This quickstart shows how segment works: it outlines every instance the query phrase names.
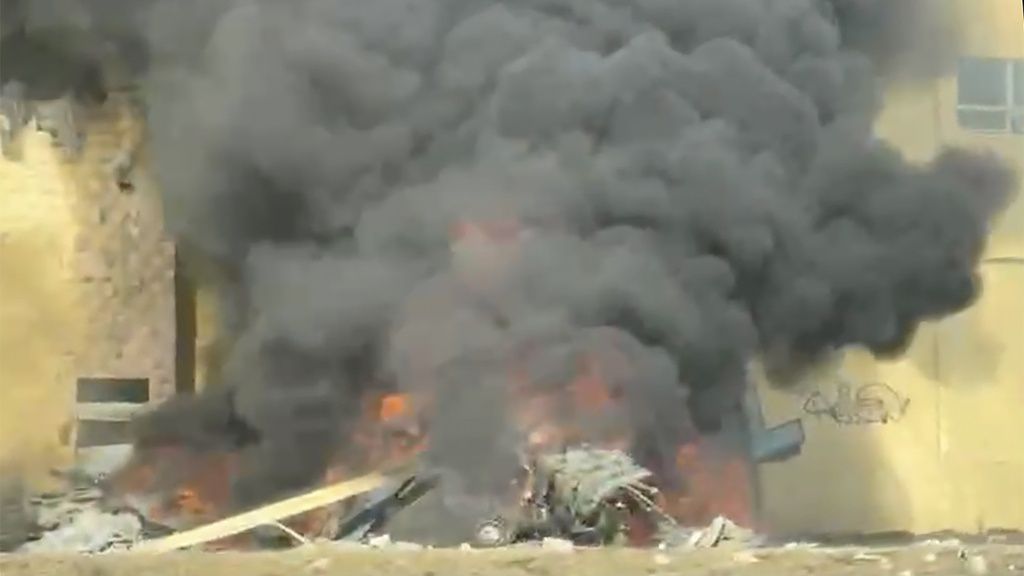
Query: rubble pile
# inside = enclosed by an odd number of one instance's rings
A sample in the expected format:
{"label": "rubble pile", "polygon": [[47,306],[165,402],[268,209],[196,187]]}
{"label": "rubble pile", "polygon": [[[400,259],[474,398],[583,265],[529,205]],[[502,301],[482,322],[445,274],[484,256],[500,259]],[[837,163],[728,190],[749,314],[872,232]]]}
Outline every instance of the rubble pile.
{"label": "rubble pile", "polygon": [[22,535],[23,542],[17,550],[27,552],[65,552],[96,553],[129,549],[132,545],[147,538],[165,534],[166,530],[148,521],[135,510],[123,507],[111,507],[106,500],[106,495],[99,484],[71,485],[66,491],[41,494],[28,499],[24,514],[26,527]]}
{"label": "rubble pile", "polygon": [[[177,532],[124,504],[124,497],[110,497],[108,485],[98,480],[72,476],[65,491],[38,495],[27,500],[31,528],[17,551],[98,553],[135,549],[167,550],[212,544],[248,532],[247,546],[266,547],[274,544],[303,545],[317,540],[367,548],[412,550],[424,548],[418,543],[392,541],[386,529],[390,521],[442,482],[442,474],[419,471],[398,477],[364,482],[357,491],[343,488],[361,479],[325,487],[209,524]],[[680,526],[657,505],[658,490],[649,482],[652,474],[621,451],[582,446],[529,458],[526,478],[516,486],[516,494],[501,510],[481,521],[467,547],[481,548],[516,545],[565,550],[581,546],[637,544],[635,531],[650,535],[641,545],[657,545],[660,549],[715,547],[731,542],[749,546],[757,543],[754,535],[721,516],[702,530]],[[328,510],[324,524],[317,527],[315,533],[300,533],[282,523],[316,508]],[[350,500],[344,509],[331,499],[335,497]],[[335,496],[318,496],[336,489]],[[315,496],[313,504],[300,504]]]}
{"label": "rubble pile", "polygon": [[40,539],[26,543],[21,550],[28,552],[66,552],[95,553],[128,549],[142,537],[142,523],[138,517],[129,513],[108,513],[92,507],[78,510],[63,519],[57,527],[42,533]]}

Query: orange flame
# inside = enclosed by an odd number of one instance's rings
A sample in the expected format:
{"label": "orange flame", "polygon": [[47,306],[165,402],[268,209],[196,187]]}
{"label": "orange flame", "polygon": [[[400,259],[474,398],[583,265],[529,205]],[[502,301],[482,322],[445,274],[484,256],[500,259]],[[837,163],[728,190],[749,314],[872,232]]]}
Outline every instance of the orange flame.
{"label": "orange flame", "polygon": [[[519,362],[510,367],[507,391],[511,415],[530,451],[556,450],[581,442],[608,448],[628,449],[632,443],[632,432],[625,419],[603,418],[623,410],[616,385],[630,364],[615,346],[603,346],[583,358],[575,374],[561,385],[539,391]],[[660,504],[683,524],[700,525],[723,513],[740,524],[751,525],[753,505],[751,471],[743,455],[723,453],[716,447],[696,442],[679,446],[674,468],[685,481],[682,490],[662,494]],[[355,427],[344,455],[339,455],[321,478],[324,483],[338,482],[353,474],[407,460],[425,449],[430,438],[420,415],[439,400],[427,394],[392,393],[381,396],[371,394],[363,398],[362,420]],[[164,467],[184,472],[183,478],[164,493],[173,495],[164,509],[155,512],[154,516],[211,519],[226,514],[229,500],[228,479],[235,466],[235,454],[190,455],[183,449],[165,448],[152,451],[148,460],[136,462],[120,479],[120,489],[125,492],[158,490]],[[507,264],[505,258],[515,258],[516,249],[505,246],[520,240],[522,228],[516,219],[488,221],[459,221],[451,229],[452,242],[469,242],[470,264],[466,282],[479,278],[475,271],[500,279],[501,275],[480,262],[495,260],[499,269]],[[287,521],[294,530],[308,534],[323,527],[329,515],[323,510]],[[653,528],[642,520],[633,519],[634,542],[649,541]],[[590,424],[596,420],[612,422],[597,433]],[[501,245],[494,259],[490,249],[496,245]],[[479,247],[486,258],[474,259]]]}
{"label": "orange flame", "polygon": [[381,421],[389,421],[408,416],[412,413],[409,399],[406,395],[400,394],[390,394],[383,397],[381,401],[378,416]]}

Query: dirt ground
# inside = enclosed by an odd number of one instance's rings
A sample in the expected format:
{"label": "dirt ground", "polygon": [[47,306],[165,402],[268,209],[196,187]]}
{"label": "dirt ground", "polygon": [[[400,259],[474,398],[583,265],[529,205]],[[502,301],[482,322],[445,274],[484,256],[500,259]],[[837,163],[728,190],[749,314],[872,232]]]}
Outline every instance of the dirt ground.
{"label": "dirt ground", "polygon": [[566,576],[577,574],[592,576],[623,576],[635,574],[649,576],[803,575],[896,576],[951,575],[981,576],[986,575],[1024,576],[1024,546],[990,545],[972,547],[915,545],[897,548],[808,548],[736,550],[721,549],[672,552],[612,549],[563,551],[532,549],[511,549],[484,551],[439,550],[355,550],[319,545],[286,552],[234,553],[209,553],[189,552],[161,555],[148,555],[128,553],[89,556],[11,555],[0,556],[0,576],[182,576],[187,575],[210,576],[329,576],[462,576]]}

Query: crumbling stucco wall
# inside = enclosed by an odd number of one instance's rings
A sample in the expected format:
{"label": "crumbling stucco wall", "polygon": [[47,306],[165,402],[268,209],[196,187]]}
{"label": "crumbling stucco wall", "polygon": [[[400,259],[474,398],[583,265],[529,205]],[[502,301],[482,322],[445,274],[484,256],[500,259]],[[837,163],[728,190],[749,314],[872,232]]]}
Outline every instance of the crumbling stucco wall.
{"label": "crumbling stucco wall", "polygon": [[143,171],[131,169],[141,142],[141,124],[128,96],[113,95],[101,108],[74,111],[73,116],[57,114],[58,121],[48,123],[40,109],[69,110],[67,104],[51,103],[49,107],[32,106],[35,117],[9,140],[0,163],[0,463],[22,463],[36,477],[44,476],[47,468],[67,461],[67,424],[72,421],[75,382],[78,377],[148,378],[153,399],[174,393],[175,347],[174,246],[164,236],[159,204]]}
{"label": "crumbling stucco wall", "polygon": [[[1024,530],[1024,247],[1024,190],[993,233],[982,273],[985,284],[982,298],[966,312],[922,328],[906,356],[894,361],[878,361],[855,350],[783,392],[760,384],[759,393],[768,426],[799,420],[804,429],[803,453],[783,462],[760,465],[762,516],[767,526],[793,533],[929,532],[951,530],[973,533],[996,529]],[[887,109],[878,123],[878,133],[918,160],[929,159],[944,142],[992,149],[1024,171],[1024,135],[972,133],[958,128],[956,79],[952,76],[932,86],[900,86],[887,95]],[[1024,59],[1024,34],[1020,3],[1013,0],[957,0],[965,27],[964,51],[966,55]]]}

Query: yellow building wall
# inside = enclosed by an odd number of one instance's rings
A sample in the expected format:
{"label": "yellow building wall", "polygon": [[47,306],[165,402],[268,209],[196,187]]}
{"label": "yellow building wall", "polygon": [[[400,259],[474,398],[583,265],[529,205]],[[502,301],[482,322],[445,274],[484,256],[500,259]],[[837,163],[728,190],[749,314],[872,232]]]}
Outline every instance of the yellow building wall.
{"label": "yellow building wall", "polygon": [[[906,355],[896,361],[878,361],[862,351],[853,350],[783,390],[760,383],[757,387],[768,425],[799,419],[806,435],[801,454],[788,460],[759,466],[762,517],[766,526],[788,533],[857,533],[958,531],[972,533],[996,529],[1024,530],[1024,268],[1024,190],[992,233],[986,261],[982,266],[983,294],[975,305],[959,315],[923,327]],[[944,143],[994,150],[1024,173],[1024,136],[977,134],[962,130],[957,126],[955,76],[928,86],[903,86],[892,89],[877,127],[879,135],[901,148],[912,160],[927,161]],[[1024,59],[1024,27],[1019,0],[958,0],[964,55]],[[829,401],[836,400],[844,383],[853,394],[870,383],[885,383],[908,405],[885,424],[841,424],[807,403],[816,392]]]}
{"label": "yellow building wall", "polygon": [[0,473],[21,472],[32,484],[45,484],[51,468],[67,466],[71,462],[76,378],[149,378],[152,399],[165,397],[174,391],[174,246],[164,237],[158,202],[144,173],[133,172],[134,191],[127,193],[119,189],[112,165],[137,146],[141,136],[139,118],[126,100],[113,96],[103,107],[81,114],[80,127],[86,138],[80,155],[69,157],[48,134],[28,124],[13,143],[13,154],[0,156]]}
{"label": "yellow building wall", "polygon": [[57,433],[67,421],[74,398],[70,387],[71,355],[81,337],[80,318],[74,305],[76,300],[66,280],[73,247],[74,214],[69,191],[75,176],[58,158],[48,136],[38,132],[29,132],[18,142],[22,157],[17,162],[0,157],[0,465],[6,473],[13,469],[30,472],[33,481],[40,481],[48,468],[62,463],[67,457]]}

